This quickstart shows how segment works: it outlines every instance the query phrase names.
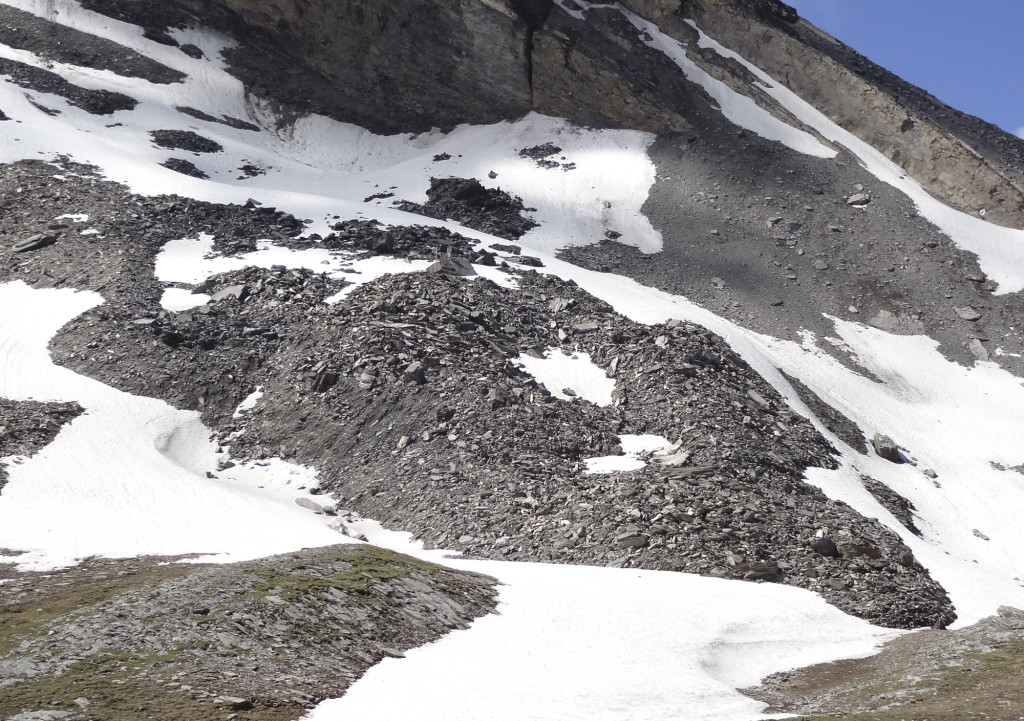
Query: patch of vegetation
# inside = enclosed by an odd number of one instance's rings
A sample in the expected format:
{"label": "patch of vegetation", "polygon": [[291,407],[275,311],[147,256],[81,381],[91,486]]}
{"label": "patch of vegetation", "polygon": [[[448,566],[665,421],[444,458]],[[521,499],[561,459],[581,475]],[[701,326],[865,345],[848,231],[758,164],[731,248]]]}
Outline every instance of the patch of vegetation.
{"label": "patch of vegetation", "polygon": [[[180,576],[191,571],[186,567],[165,566],[146,570],[140,573],[94,577],[89,575],[87,563],[85,569],[75,569],[39,577],[37,592],[24,599],[9,602],[2,593],[11,589],[0,587],[0,658],[18,648],[23,641],[33,639],[45,634],[50,624],[57,619],[78,610],[89,608],[120,594],[146,586],[156,578],[168,578]],[[75,583],[60,583],[64,577],[75,578]]]}
{"label": "patch of vegetation", "polygon": [[288,602],[293,602],[311,594],[320,595],[332,589],[346,593],[367,595],[376,584],[391,580],[408,577],[415,571],[421,571],[429,575],[444,588],[451,588],[455,581],[447,576],[440,566],[382,548],[371,546],[359,548],[357,553],[340,553],[330,560],[348,564],[351,568],[338,573],[320,576],[302,573],[307,564],[297,563],[288,570],[260,570],[255,573],[263,580],[252,590],[255,597],[264,598],[268,595],[275,595]]}
{"label": "patch of vegetation", "polygon": [[[938,671],[912,684],[901,684],[898,679],[887,685],[887,698],[878,698],[877,689],[864,688],[856,695],[849,695],[850,707],[855,707],[869,700],[887,707],[883,710],[875,710],[852,714],[842,714],[842,718],[852,721],[963,721],[968,718],[981,718],[990,721],[1018,721],[1024,708],[1024,641],[1016,640],[989,652],[968,655],[960,664]],[[798,721],[823,721],[836,718],[835,714],[827,716],[801,716]],[[892,698],[901,688],[910,692],[906,701],[901,702]]]}
{"label": "patch of vegetation", "polygon": [[[84,712],[87,717],[107,721],[136,721],[141,718],[154,718],[163,721],[191,721],[226,716],[232,712],[230,707],[216,706],[210,700],[198,699],[185,692],[148,679],[142,679],[132,676],[139,670],[172,654],[156,658],[149,654],[142,656],[118,653],[103,653],[72,665],[60,676],[41,677],[6,687],[0,695],[0,717],[5,718],[27,711],[50,710],[55,711]],[[274,706],[261,704],[256,700],[252,709],[236,712],[237,721],[289,721],[305,714],[307,710],[297,705]]]}

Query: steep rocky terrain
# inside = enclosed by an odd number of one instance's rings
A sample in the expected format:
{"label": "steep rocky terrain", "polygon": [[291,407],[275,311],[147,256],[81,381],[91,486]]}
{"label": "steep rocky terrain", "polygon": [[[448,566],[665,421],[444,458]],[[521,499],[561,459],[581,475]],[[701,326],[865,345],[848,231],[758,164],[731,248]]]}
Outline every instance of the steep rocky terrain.
{"label": "steep rocky terrain", "polygon": [[[187,203],[175,198],[136,199],[110,183],[92,182],[86,190],[73,184],[37,205],[22,225],[7,225],[2,231],[17,238],[71,208],[104,209],[103,241],[70,233],[40,252],[8,255],[8,276],[82,288],[108,288],[108,302],[67,326],[52,344],[55,361],[128,392],[164,398],[176,406],[199,410],[239,461],[277,456],[320,467],[330,501],[442,546],[485,557],[656,568],[789,583],[817,590],[849,612],[892,626],[947,625],[953,618],[948,600],[895,535],[801,481],[806,466],[833,467],[833,448],[719,339],[694,324],[640,327],[568,283],[503,263],[518,279],[519,290],[509,291],[481,278],[471,285],[441,273],[388,277],[362,286],[334,306],[323,302],[345,285],[302,271],[248,269],[211,278],[195,291],[208,293],[213,302],[178,314],[161,310],[159,286],[129,280],[151,276],[157,249],[186,227],[268,236],[296,226],[293,219],[260,209]],[[522,352],[539,357],[548,351],[587,354],[617,382],[613,407],[557,400],[514,362]],[[358,222],[321,241],[341,253],[368,246],[412,258],[466,252],[470,244],[420,229],[422,251],[402,244],[410,229],[379,230]],[[584,459],[620,454],[619,434],[659,434],[682,447],[674,459],[631,474],[586,475]],[[49,165],[21,164],[11,178],[27,193],[48,182]],[[102,251],[118,258],[83,277],[81,258]],[[257,387],[264,389],[254,408],[239,421],[234,409]],[[118,243],[128,227],[147,226],[146,242]],[[836,538],[824,546],[815,539],[823,528]]]}
{"label": "steep rocky terrain", "polygon": [[[79,3],[26,3],[0,6],[0,73],[19,142],[36,134],[21,105],[63,146],[0,163],[0,287],[91,291],[96,302],[46,338],[59,372],[193,413],[191,445],[206,467],[162,436],[145,441],[167,462],[224,491],[229,472],[289,462],[312,470],[284,491],[315,523],[366,542],[366,518],[467,559],[604,567],[803,594],[882,628],[934,630],[901,638],[877,663],[851,664],[854,682],[837,685],[835,667],[775,677],[753,694],[778,710],[818,714],[886,711],[891,698],[924,700],[945,666],[1019,645],[1017,610],[966,631],[943,632],[965,607],[973,623],[998,582],[1006,595],[1020,587],[1006,526],[958,512],[955,492],[996,487],[961,456],[1010,475],[1024,458],[973,434],[941,454],[902,416],[879,417],[785,362],[784,341],[843,370],[828,377],[869,382],[918,411],[913,426],[954,424],[905,370],[878,374],[879,362],[830,337],[845,320],[896,336],[928,336],[938,347],[944,377],[986,396],[1010,374],[1024,375],[1021,295],[1000,285],[903,190],[770,91],[758,67],[894,162],[938,199],[995,227],[1024,227],[1024,143],[940,104],[813,28],[776,0],[563,0],[311,1],[285,0],[81,0],[90,23],[71,22]],[[324,699],[341,696],[369,667],[498,609],[496,581],[364,545],[331,546],[214,567],[168,559],[91,559],[51,574],[23,572],[20,557],[40,551],[26,544],[0,552],[0,718],[22,721],[48,718],[296,718]],[[489,155],[471,172],[447,170],[487,145],[463,126],[465,147],[431,145],[455,126],[517,120],[532,111],[567,119],[573,135],[628,128],[652,175],[631,220],[604,197],[567,199],[560,212],[570,219],[599,205],[596,237],[567,243],[551,240],[566,219],[529,206],[528,184],[594,172],[594,148],[562,149],[554,136]],[[9,471],[91,416],[93,405],[0,396],[0,504],[21,486]],[[160,276],[168,248],[206,244],[192,264],[214,269],[189,282]],[[541,381],[540,363],[589,369],[607,396],[577,380]],[[83,162],[75,152],[109,130],[113,154]],[[780,141],[734,108],[739,97],[784,131]],[[720,686],[729,664],[708,650],[699,661]],[[620,294],[566,271],[566,263],[604,275]],[[746,643],[747,619],[708,648]],[[674,315],[646,316],[636,308],[668,299]],[[4,365],[7,339],[0,336],[0,376],[32,371]],[[238,104],[213,102],[240,80]],[[896,688],[864,696],[881,675]],[[356,148],[347,156],[329,145],[340,136]]]}

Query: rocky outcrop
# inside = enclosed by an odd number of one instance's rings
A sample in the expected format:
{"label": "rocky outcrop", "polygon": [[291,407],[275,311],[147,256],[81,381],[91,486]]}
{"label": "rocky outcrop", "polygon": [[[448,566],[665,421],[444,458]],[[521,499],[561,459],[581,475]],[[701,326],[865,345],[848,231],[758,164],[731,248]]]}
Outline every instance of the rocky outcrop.
{"label": "rocky outcrop", "polygon": [[[293,0],[177,0],[154,13],[129,0],[84,0],[87,7],[142,25],[149,36],[174,44],[163,26],[198,21],[232,34],[241,44],[225,52],[234,72],[256,96],[276,102],[282,117],[316,112],[386,133],[422,131],[464,123],[486,123],[519,117],[532,109],[587,125],[627,127],[659,133],[692,130],[709,107],[702,92],[659,53],[646,48],[616,9],[597,2],[579,22],[547,0],[436,0],[432,2],[357,0],[330,3]],[[711,36],[754,63],[851,132],[880,150],[943,201],[997,223],[1024,228],[1024,142],[986,123],[960,113],[877,66],[797,16],[792,8],[776,0],[627,0],[622,4],[690,47],[694,62],[782,117],[781,109],[750,85],[741,68],[695,46],[695,31],[685,20],[694,18]]]}
{"label": "rocky outcrop", "polygon": [[533,27],[542,20],[550,3],[537,0],[445,0],[441,2],[348,1],[325,3],[321,2],[221,0],[237,21],[226,28],[246,42],[227,53],[234,70],[257,95],[273,99],[298,113],[313,111],[359,124],[379,132],[413,132],[465,123],[488,123],[523,115],[532,108],[530,45]]}
{"label": "rocky outcrop", "polygon": [[543,28],[534,35],[533,68],[534,108],[541,113],[568,118],[576,123],[593,127],[625,127],[657,133],[689,131],[713,110],[707,97],[699,87],[690,83],[662,53],[652,50],[640,42],[637,32],[621,13],[614,9],[596,8],[588,13],[586,23],[582,23],[561,12],[553,13]]}
{"label": "rocky outcrop", "polygon": [[238,711],[253,719],[296,719],[323,698],[339,696],[372,665],[387,657],[401,657],[404,651],[435,640],[495,609],[494,579],[444,568],[372,546],[350,544],[300,551],[244,563],[217,565],[166,562],[177,559],[86,560],[79,566],[53,573],[20,573],[0,587],[0,714],[4,719],[122,719],[150,715],[155,718],[235,718]]}

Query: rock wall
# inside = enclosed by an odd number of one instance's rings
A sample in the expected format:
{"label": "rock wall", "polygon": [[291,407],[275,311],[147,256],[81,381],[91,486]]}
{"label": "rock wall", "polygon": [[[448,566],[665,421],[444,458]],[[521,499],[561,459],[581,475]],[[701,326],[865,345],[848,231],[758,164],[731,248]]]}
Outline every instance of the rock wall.
{"label": "rock wall", "polygon": [[467,122],[484,124],[522,115],[532,109],[530,49],[532,31],[550,9],[550,0],[441,0],[437,2],[354,0],[327,3],[308,0],[208,0],[202,16],[219,18],[218,24],[245,42],[228,54],[236,72],[257,95],[274,99],[297,112],[315,111],[386,133],[420,131]]}
{"label": "rock wall", "polygon": [[533,71],[534,109],[545,114],[568,118],[577,123],[594,127],[624,127],[656,133],[691,131],[698,118],[706,117],[713,110],[702,90],[685,79],[665,56],[640,44],[635,30],[618,11],[599,9],[588,13],[588,23],[580,23],[559,12],[553,13],[543,28],[534,35]]}

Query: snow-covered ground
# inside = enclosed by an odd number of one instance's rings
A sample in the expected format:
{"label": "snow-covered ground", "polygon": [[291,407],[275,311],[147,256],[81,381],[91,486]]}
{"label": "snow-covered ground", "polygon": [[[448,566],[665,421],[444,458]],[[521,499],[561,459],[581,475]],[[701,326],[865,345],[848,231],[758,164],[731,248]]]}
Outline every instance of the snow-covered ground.
{"label": "snow-covered ground", "polygon": [[[721,335],[801,412],[812,416],[777,369],[796,376],[867,431],[885,431],[912,454],[919,464],[899,466],[855,453],[818,425],[845,455],[838,471],[813,470],[808,477],[828,494],[893,527],[952,597],[964,625],[1006,604],[1024,607],[1024,525],[1019,523],[1024,477],[998,468],[1024,464],[1024,386],[992,362],[965,368],[945,360],[928,338],[898,336],[837,320],[835,341],[808,336],[800,344],[751,333],[689,302],[623,278],[584,270],[553,258],[559,247],[595,242],[611,229],[645,252],[657,252],[662,240],[640,211],[655,174],[645,151],[654,137],[631,131],[590,131],[535,114],[518,121],[415,136],[383,136],[314,116],[281,133],[216,61],[226,39],[201,31],[180,31],[211,59],[197,60],[142,37],[142,30],[86,11],[71,0],[3,0],[10,5],[116,40],[190,75],[184,84],[164,86],[60,64],[50,69],[81,86],[121,88],[141,100],[137,110],[96,117],[42,92],[30,95],[63,113],[55,118],[39,111],[19,88],[0,81],[0,106],[14,121],[0,124],[0,161],[69,155],[142,194],[171,193],[218,202],[243,202],[250,197],[313,221],[309,231],[325,233],[333,216],[375,218],[382,222],[444,225],[483,242],[497,239],[448,223],[409,215],[363,198],[386,189],[410,201],[423,201],[432,174],[470,176],[522,196],[540,224],[519,243],[543,260],[548,271],[575,282],[637,322],[653,323],[675,318],[701,323]],[[751,719],[762,706],[733,691],[769,673],[819,661],[866,654],[891,634],[844,615],[807,590],[656,572],[453,560],[420,550],[409,539],[366,522],[353,529],[384,545],[500,578],[501,611],[432,645],[378,665],[341,700],[326,702],[309,717],[318,721],[346,718],[547,719]],[[97,294],[0,284],[0,397],[80,402],[87,410],[32,459],[6,459],[11,477],[0,498],[0,546],[29,552],[16,560],[25,568],[50,568],[91,555],[202,554],[229,561],[347,540],[326,521],[293,502],[316,482],[311,472],[278,461],[217,472],[218,456],[197,416],[155,400],[130,396],[51,364],[45,348],[59,326],[103,300]],[[821,136],[851,149],[880,178],[902,190],[961,246],[978,253],[984,270],[1006,293],[1024,288],[1024,237],[940,205],[873,149],[841,130],[754,67],[702,35],[700,44],[748,65],[768,93]],[[386,273],[418,271],[425,265],[381,258],[358,262],[321,250],[287,251],[267,241],[241,260],[212,257],[209,235],[171,242],[157,261],[157,276],[167,284],[196,284],[212,274],[249,264],[300,266],[366,281]],[[583,355],[519,360],[553,391],[609,403],[614,384]],[[174,153],[150,145],[149,129],[192,129],[223,144],[225,151],[195,159],[210,180],[186,177],[157,165]],[[738,125],[815,155],[832,152],[805,130],[784,126],[753,104],[706,85]],[[925,537],[912,536],[862,487],[859,474],[868,474],[912,500]],[[521,148],[555,141],[576,170],[551,172],[518,155]],[[173,110],[178,104],[250,120],[265,128],[259,133],[206,123]],[[859,376],[820,350],[823,342],[837,342],[880,381]],[[647,25],[638,25],[689,74],[684,48]],[[664,440],[623,438],[624,460],[638,462]],[[164,296],[165,308],[184,308],[203,300],[174,285]],[[237,170],[243,162],[261,166],[267,174],[240,181]],[[0,47],[0,55],[43,66],[33,55]],[[481,267],[478,272],[514,288],[513,278]]]}

